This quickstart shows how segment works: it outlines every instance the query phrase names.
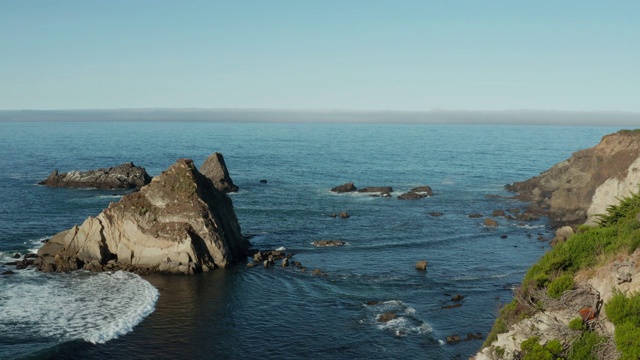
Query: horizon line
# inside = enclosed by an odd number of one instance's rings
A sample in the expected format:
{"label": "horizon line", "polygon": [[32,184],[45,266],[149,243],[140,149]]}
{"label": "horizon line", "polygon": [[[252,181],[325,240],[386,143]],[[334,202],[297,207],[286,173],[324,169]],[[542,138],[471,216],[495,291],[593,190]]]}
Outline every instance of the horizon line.
{"label": "horizon line", "polygon": [[443,109],[421,110],[358,110],[336,109],[274,109],[252,108],[123,108],[119,109],[64,109],[42,110],[27,109],[17,110],[0,110],[0,122],[168,122],[172,121],[197,122],[238,122],[249,123],[254,122],[263,123],[267,122],[282,123],[331,123],[450,124],[484,124],[545,125],[640,126],[640,112],[592,110],[591,111],[514,109],[496,110],[459,110]]}

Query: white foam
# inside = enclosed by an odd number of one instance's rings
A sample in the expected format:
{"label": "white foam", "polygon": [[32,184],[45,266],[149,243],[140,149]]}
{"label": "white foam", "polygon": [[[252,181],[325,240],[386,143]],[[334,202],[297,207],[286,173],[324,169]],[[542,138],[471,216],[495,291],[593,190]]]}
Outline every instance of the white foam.
{"label": "white foam", "polygon": [[515,226],[517,226],[521,228],[530,229],[543,228],[546,226],[544,225],[535,225],[523,224],[519,224]]}
{"label": "white foam", "polygon": [[282,246],[275,249],[277,251],[283,251],[287,250],[286,247],[282,247]]}
{"label": "white foam", "polygon": [[[410,334],[425,334],[433,331],[431,326],[416,316],[416,310],[399,300],[389,300],[382,302],[364,306],[366,309],[372,312],[367,318],[359,321],[362,324],[370,324],[383,331],[390,331],[396,336],[406,336]],[[380,317],[386,312],[394,312],[396,317],[386,322],[380,322]]]}
{"label": "white foam", "polygon": [[22,271],[14,275],[0,278],[0,287],[4,290],[0,295],[0,333],[10,339],[39,338],[61,342],[80,339],[93,343],[103,343],[127,333],[154,310],[159,293],[151,284],[135,274],[123,272],[93,274],[82,271],[66,274],[44,274],[31,271]]}

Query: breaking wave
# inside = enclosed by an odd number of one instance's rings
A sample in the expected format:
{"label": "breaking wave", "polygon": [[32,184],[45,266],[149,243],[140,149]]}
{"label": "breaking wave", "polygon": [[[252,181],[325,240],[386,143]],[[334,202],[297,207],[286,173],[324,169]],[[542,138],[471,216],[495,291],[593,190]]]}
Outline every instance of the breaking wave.
{"label": "breaking wave", "polygon": [[0,285],[3,290],[0,296],[0,332],[3,336],[0,358],[18,353],[28,348],[31,352],[73,340],[82,340],[92,343],[104,343],[129,332],[148,315],[154,311],[159,292],[148,282],[135,274],[124,272],[94,274],[82,271],[65,274],[45,274],[25,270],[10,276],[0,277]]}

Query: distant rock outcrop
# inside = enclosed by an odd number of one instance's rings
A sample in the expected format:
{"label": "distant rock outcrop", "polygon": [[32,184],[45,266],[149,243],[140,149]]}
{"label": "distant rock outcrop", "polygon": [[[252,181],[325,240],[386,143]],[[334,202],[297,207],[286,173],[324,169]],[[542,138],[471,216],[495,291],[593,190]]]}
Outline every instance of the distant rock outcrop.
{"label": "distant rock outcrop", "polygon": [[597,146],[574,153],[572,157],[555,165],[550,169],[531,179],[505,186],[507,190],[518,193],[518,199],[531,202],[529,211],[548,216],[553,226],[593,223],[597,220],[596,215],[605,213],[607,206],[618,203],[618,198],[624,197],[639,190],[640,178],[640,130],[625,130],[605,136]]}
{"label": "distant rock outcrop", "polygon": [[403,200],[413,200],[420,199],[426,197],[432,196],[433,195],[432,188],[429,186],[420,186],[412,189],[408,192],[402,194],[398,196],[398,199]]}
{"label": "distant rock outcrop", "polygon": [[385,186],[381,187],[367,187],[356,190],[361,193],[378,193],[380,196],[385,197],[390,197],[392,192],[393,192],[393,188],[389,186]]}
{"label": "distant rock outcrop", "polygon": [[191,159],[181,159],[137,192],[124,196],[118,203],[113,203],[96,217],[90,217],[81,225],[59,233],[39,249],[35,266],[44,271],[67,271],[81,269],[96,271],[120,269],[144,273],[153,272],[190,274],[228,266],[234,261],[246,257],[249,243],[242,235],[230,197],[215,188],[210,180],[197,171]]}
{"label": "distant rock outcrop", "polygon": [[333,192],[340,193],[349,192],[353,192],[357,190],[357,189],[354,184],[355,183],[349,182],[351,183],[346,183],[342,185],[338,186],[335,187],[330,190]]}
{"label": "distant rock outcrop", "polygon": [[216,152],[206,159],[200,168],[200,173],[202,174],[211,180],[216,188],[221,191],[226,193],[237,192],[240,188],[234,184],[229,175],[228,170],[223,155],[220,153]]}
{"label": "distant rock outcrop", "polygon": [[98,170],[80,171],[76,170],[64,173],[59,173],[58,170],[54,170],[47,179],[43,180],[38,184],[53,187],[82,188],[115,189],[128,189],[139,188],[151,182],[151,178],[143,167],[137,166],[130,162],[115,167],[96,169]]}

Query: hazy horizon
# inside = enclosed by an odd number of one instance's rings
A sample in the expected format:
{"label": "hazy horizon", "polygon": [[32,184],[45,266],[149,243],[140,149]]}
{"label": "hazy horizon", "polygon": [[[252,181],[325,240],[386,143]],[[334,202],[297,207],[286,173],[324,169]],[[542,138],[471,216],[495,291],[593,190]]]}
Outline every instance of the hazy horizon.
{"label": "hazy horizon", "polygon": [[384,111],[358,110],[332,110],[312,109],[308,110],[288,109],[211,109],[193,108],[189,109],[171,108],[141,109],[81,109],[59,110],[0,110],[0,122],[60,122],[155,121],[159,122],[176,121],[209,122],[278,122],[301,123],[389,123],[430,124],[499,124],[532,125],[609,126],[640,126],[640,113],[619,111],[562,111],[540,110],[467,111],[457,110],[405,111],[388,110]]}

